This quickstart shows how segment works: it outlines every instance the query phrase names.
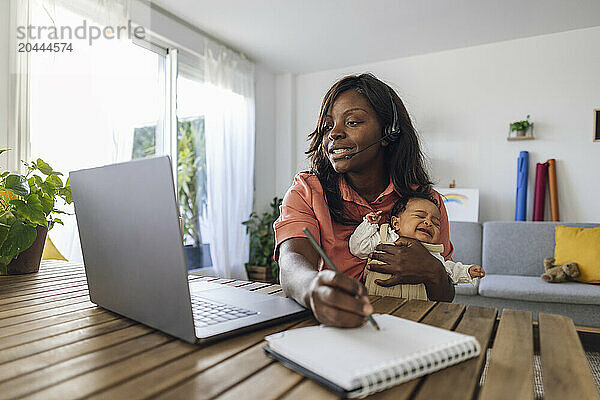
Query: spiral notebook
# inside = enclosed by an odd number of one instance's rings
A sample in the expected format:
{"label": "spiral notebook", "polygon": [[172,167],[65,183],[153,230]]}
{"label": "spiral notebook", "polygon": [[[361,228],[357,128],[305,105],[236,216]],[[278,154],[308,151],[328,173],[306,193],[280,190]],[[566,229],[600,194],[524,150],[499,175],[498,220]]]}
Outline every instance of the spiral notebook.
{"label": "spiral notebook", "polygon": [[461,362],[478,355],[481,351],[479,343],[474,337],[384,314],[374,314],[373,316],[381,328],[378,332],[370,323],[355,329],[346,329],[318,326],[296,329],[267,336],[264,348],[267,353],[288,367],[321,384],[340,395],[346,397],[363,397],[367,395]]}

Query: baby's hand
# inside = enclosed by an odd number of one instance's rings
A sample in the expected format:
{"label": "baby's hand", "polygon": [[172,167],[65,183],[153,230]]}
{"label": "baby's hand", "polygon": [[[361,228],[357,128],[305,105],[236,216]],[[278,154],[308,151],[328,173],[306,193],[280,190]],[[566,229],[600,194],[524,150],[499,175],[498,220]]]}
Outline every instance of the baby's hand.
{"label": "baby's hand", "polygon": [[485,276],[485,272],[483,268],[482,267],[477,265],[473,265],[468,270],[471,277],[472,278],[482,278]]}
{"label": "baby's hand", "polygon": [[376,211],[378,212],[373,212],[369,213],[365,216],[368,222],[372,224],[379,224],[381,217],[382,211]]}

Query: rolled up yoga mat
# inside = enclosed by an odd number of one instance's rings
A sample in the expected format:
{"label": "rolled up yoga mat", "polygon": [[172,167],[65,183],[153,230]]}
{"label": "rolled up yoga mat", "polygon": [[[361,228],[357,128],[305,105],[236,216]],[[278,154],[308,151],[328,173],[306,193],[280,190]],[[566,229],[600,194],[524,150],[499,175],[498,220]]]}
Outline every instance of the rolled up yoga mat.
{"label": "rolled up yoga mat", "polygon": [[551,221],[560,221],[559,214],[558,197],[557,192],[556,169],[556,160],[554,159],[547,160],[548,168],[548,178],[549,192],[549,196],[551,215]]}
{"label": "rolled up yoga mat", "polygon": [[525,221],[527,212],[527,191],[528,177],[529,155],[528,151],[521,151],[517,163],[517,179],[516,198],[515,221]]}
{"label": "rolled up yoga mat", "polygon": [[548,167],[548,163],[537,163],[536,170],[536,175],[534,195],[534,200],[533,221],[543,221],[544,219],[545,198],[546,190],[546,179]]}

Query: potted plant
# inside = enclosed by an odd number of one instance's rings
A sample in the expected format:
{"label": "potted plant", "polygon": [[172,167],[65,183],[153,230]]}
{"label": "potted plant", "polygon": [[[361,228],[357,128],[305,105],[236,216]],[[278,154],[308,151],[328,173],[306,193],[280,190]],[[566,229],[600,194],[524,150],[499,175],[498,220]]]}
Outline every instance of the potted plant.
{"label": "potted plant", "polygon": [[270,204],[269,210],[260,216],[253,211],[250,215],[249,220],[243,222],[250,237],[250,248],[249,261],[246,265],[247,272],[250,280],[269,282],[279,282],[279,266],[273,257],[275,241],[273,226],[274,221],[279,217],[280,212],[279,207],[282,203],[282,199],[275,197]]}
{"label": "potted plant", "polygon": [[514,122],[510,124],[510,131],[512,132],[516,132],[516,135],[521,137],[526,135],[527,131],[533,126],[533,123],[529,121],[530,115],[527,115],[526,120],[518,121]]}
{"label": "potted plant", "polygon": [[189,269],[205,266],[203,260],[207,258],[209,250],[207,245],[202,244],[200,225],[200,216],[206,212],[207,202],[207,194],[206,190],[207,184],[204,127],[204,119],[198,118],[187,121],[178,121],[178,133],[177,186],[180,214],[183,221],[184,247],[187,263]]}
{"label": "potted plant", "polygon": [[[56,214],[66,214],[55,207],[58,197],[68,204],[72,203],[71,191],[68,179],[65,183],[60,179],[61,173],[54,170],[40,158],[30,163],[22,162],[27,170],[26,175],[21,175],[7,171],[0,174],[0,275],[38,272],[47,232],[56,224],[63,224]],[[2,149],[0,154],[8,150]]]}

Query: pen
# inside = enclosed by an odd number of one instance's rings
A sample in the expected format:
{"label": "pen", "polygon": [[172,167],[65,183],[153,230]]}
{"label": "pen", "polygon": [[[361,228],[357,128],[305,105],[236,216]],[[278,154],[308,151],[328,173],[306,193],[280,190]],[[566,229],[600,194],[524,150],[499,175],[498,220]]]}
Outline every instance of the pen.
{"label": "pen", "polygon": [[[314,248],[315,248],[320,255],[331,269],[336,272],[340,272],[339,271],[321,247],[316,241],[312,235],[307,228],[302,228],[305,234]],[[373,315],[368,315],[367,317],[370,323],[378,330],[380,330],[379,326],[372,316]]]}

